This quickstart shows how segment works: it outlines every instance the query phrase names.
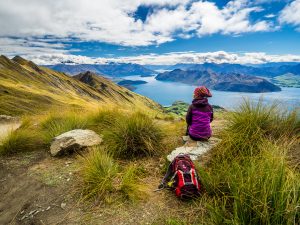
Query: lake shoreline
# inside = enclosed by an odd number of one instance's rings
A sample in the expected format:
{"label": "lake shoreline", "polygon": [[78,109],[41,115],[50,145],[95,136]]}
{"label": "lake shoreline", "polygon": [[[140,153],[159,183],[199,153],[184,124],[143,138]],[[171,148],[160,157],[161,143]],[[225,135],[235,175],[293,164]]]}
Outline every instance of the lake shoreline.
{"label": "lake shoreline", "polygon": [[[241,92],[236,92],[220,91],[212,90],[213,97],[209,98],[210,104],[220,106],[228,110],[234,110],[236,106],[237,106],[245,99],[249,99],[257,102],[262,98],[264,102],[269,103],[276,101],[282,102],[288,109],[292,109],[300,106],[300,88],[281,87],[282,91],[278,92],[253,93]],[[135,86],[137,87],[133,92],[143,95],[152,99],[160,104],[165,107],[167,106],[171,106],[173,102],[178,100],[186,102],[190,104],[193,98],[193,92],[196,85],[191,85],[175,82],[159,81],[154,78],[156,77],[142,77],[138,75],[134,76],[130,76],[122,77],[123,79],[138,80],[143,80],[147,82],[146,84],[142,84]]]}

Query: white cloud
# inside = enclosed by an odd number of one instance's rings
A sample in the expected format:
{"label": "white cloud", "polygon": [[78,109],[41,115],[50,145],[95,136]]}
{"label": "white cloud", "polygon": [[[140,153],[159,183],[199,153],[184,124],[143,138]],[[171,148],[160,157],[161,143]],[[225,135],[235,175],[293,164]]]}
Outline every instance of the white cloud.
{"label": "white cloud", "polygon": [[263,17],[270,19],[276,17],[276,15],[274,14],[268,14]]}
{"label": "white cloud", "polygon": [[[224,8],[219,8],[215,3],[210,1],[174,0],[103,0],[99,1],[91,0],[62,0],[58,1],[48,0],[12,0],[0,0],[0,37],[7,37],[30,38],[28,37],[42,38],[47,35],[58,41],[75,38],[81,41],[94,41],[110,43],[127,46],[145,46],[173,41],[177,36],[188,38],[196,34],[202,36],[216,33],[229,34],[240,34],[248,32],[268,31],[273,27],[271,23],[262,19],[251,23],[250,14],[263,9],[256,7],[252,7],[247,0],[232,0]],[[155,9],[153,13],[147,17],[146,21],[136,20],[133,15],[140,5],[155,5],[160,7]],[[192,7],[185,7],[189,3]]]}
{"label": "white cloud", "polygon": [[[58,42],[52,43],[46,42],[46,41],[42,39],[20,38],[0,38],[0,50],[1,54],[4,54],[8,56],[20,55],[24,55],[25,57],[29,55],[34,56],[36,55],[47,54],[69,53],[69,51],[65,50],[66,46],[65,44],[57,43]],[[51,40],[46,40],[51,42]],[[74,48],[73,51],[75,50]]]}
{"label": "white cloud", "polygon": [[292,24],[293,25],[297,26],[300,31],[300,0],[295,0],[286,6],[281,12],[279,17],[279,21],[282,23]]}
{"label": "white cloud", "polygon": [[93,58],[84,56],[60,54],[47,54],[31,56],[28,58],[39,64],[57,64],[62,62],[71,61],[75,63],[82,64],[101,64],[110,62],[129,63],[135,63],[145,65],[145,64],[152,65],[173,65],[179,63],[203,63],[207,62],[220,63],[227,63],[250,64],[259,64],[269,62],[300,62],[300,55],[293,55],[289,54],[281,55],[271,55],[264,53],[260,52],[244,53],[233,53],[222,51],[201,53],[197,52],[174,52],[163,54],[151,54],[127,57],[109,58]]}

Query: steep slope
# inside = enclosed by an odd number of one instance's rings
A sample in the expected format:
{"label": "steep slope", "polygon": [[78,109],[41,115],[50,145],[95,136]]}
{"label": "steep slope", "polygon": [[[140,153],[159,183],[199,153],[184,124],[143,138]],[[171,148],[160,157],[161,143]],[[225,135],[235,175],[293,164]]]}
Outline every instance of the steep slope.
{"label": "steep slope", "polygon": [[128,89],[118,85],[106,78],[89,71],[88,71],[74,76],[72,77],[88,85],[92,88],[100,93],[101,93],[108,98],[113,99],[120,102],[124,101],[124,100],[133,104],[137,104],[137,100],[146,103],[151,107],[152,101],[144,97],[130,91]]}
{"label": "steep slope", "polygon": [[98,107],[104,104],[121,104],[130,107],[139,107],[147,109],[157,109],[161,108],[158,104],[147,98],[136,94],[124,88],[118,86],[112,82],[103,78],[102,84],[106,86],[106,89],[93,88],[65,74],[57,72],[47,68],[38,66],[32,62],[26,60],[18,56],[12,59],[12,60],[4,56],[0,56],[0,114],[5,114],[14,115],[28,113],[34,113],[54,107],[72,107],[76,108],[85,107]]}
{"label": "steep slope", "polygon": [[82,72],[91,71],[95,73],[99,73],[104,74],[108,76],[116,77],[134,75],[149,76],[153,75],[155,72],[142,66],[137,64],[127,63],[110,63],[108,64],[63,64],[51,65],[47,66],[47,67],[57,71],[66,73],[71,75],[75,75]]}
{"label": "steep slope", "polygon": [[221,73],[222,74],[217,73],[207,70],[202,71],[194,70],[185,70],[177,69],[170,72],[165,72],[158,75],[156,77],[157,80],[179,82],[195,85],[205,85],[210,88],[217,90],[225,91],[244,92],[252,92],[254,93],[280,91],[281,89],[277,86],[262,78],[234,73],[227,74]]}

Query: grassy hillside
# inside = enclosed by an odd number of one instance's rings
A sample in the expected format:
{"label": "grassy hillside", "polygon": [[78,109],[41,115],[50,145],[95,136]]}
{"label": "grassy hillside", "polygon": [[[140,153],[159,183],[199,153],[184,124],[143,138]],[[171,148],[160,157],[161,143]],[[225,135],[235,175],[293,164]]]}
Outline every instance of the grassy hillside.
{"label": "grassy hillside", "polygon": [[11,60],[4,56],[0,56],[0,114],[17,115],[28,113],[34,113],[53,108],[67,107],[76,108],[97,108],[102,105],[106,104],[121,105],[126,108],[139,108],[147,110],[159,110],[161,106],[147,98],[134,93],[113,83],[105,78],[93,76],[93,84],[90,86],[73,78],[66,75],[47,68],[38,66],[32,62],[24,59],[18,56]]}

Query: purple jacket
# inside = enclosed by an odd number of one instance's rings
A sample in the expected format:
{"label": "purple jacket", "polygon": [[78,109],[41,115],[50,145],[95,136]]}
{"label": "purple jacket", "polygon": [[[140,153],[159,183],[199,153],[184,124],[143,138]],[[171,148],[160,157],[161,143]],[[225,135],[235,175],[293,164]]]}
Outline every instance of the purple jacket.
{"label": "purple jacket", "polygon": [[213,120],[213,109],[211,105],[208,102],[207,98],[204,98],[200,99],[194,99],[188,110],[186,117],[186,121],[188,125],[188,131],[189,135],[195,138],[202,138],[207,139],[211,137],[212,133],[211,129],[210,124]]}

